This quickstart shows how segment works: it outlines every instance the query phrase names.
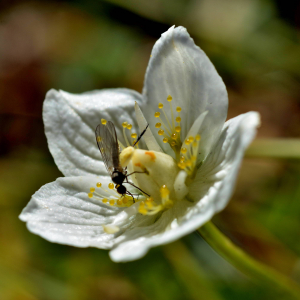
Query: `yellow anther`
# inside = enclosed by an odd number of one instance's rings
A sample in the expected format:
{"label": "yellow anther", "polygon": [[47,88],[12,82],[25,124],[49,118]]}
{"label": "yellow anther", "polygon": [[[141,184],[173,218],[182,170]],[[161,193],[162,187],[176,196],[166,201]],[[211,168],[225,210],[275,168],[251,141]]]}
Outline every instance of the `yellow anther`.
{"label": "yellow anther", "polygon": [[184,162],[179,162],[178,165],[179,168],[184,169],[185,169],[186,165]]}
{"label": "yellow anther", "polygon": [[192,164],[191,160],[187,160],[186,162],[186,166],[190,167]]}
{"label": "yellow anther", "polygon": [[187,148],[183,147],[181,150],[181,153],[185,154],[187,152]]}
{"label": "yellow anther", "polygon": [[117,205],[122,205],[123,203],[122,199],[118,199],[117,201]]}
{"label": "yellow anther", "polygon": [[194,137],[192,136],[189,137],[190,142],[193,142],[194,141]]}
{"label": "yellow anther", "polygon": [[154,116],[157,118],[160,117],[160,112],[155,112]]}
{"label": "yellow anther", "polygon": [[170,94],[167,98],[168,103],[169,102],[172,101],[172,96]]}
{"label": "yellow anther", "polygon": [[108,199],[107,198],[103,198],[102,201],[103,203],[107,203],[108,201]]}
{"label": "yellow anther", "polygon": [[104,125],[106,125],[107,121],[108,120],[102,119],[101,118],[101,123]]}
{"label": "yellow anther", "polygon": [[114,184],[113,183],[109,183],[108,186],[109,189],[114,189]]}
{"label": "yellow anther", "polygon": [[88,193],[88,197],[91,198],[93,197],[93,193]]}
{"label": "yellow anther", "polygon": [[96,185],[99,189],[102,185],[99,181]]}
{"label": "yellow anther", "polygon": [[176,140],[178,136],[176,133],[173,133],[171,136],[172,139]]}
{"label": "yellow anther", "polygon": [[159,109],[162,109],[163,108],[163,104],[161,103],[159,103],[158,106]]}
{"label": "yellow anther", "polygon": [[180,132],[181,131],[181,127],[180,126],[176,126],[175,129],[176,132]]}
{"label": "yellow anther", "polygon": [[197,141],[200,141],[201,137],[198,133],[195,138]]}
{"label": "yellow anther", "polygon": [[146,208],[140,206],[138,210],[139,212],[140,213],[144,215],[146,215],[148,211],[147,210]]}
{"label": "yellow anther", "polygon": [[186,145],[189,145],[190,144],[190,140],[188,139],[186,139],[185,142]]}
{"label": "yellow anther", "polygon": [[97,142],[101,142],[102,138],[99,136],[97,136]]}
{"label": "yellow anther", "polygon": [[132,128],[132,124],[129,124],[125,127],[129,130],[133,129]]}
{"label": "yellow anther", "polygon": [[146,200],[146,202],[151,202],[155,200],[151,197],[148,197]]}
{"label": "yellow anther", "polygon": [[163,135],[164,134],[164,130],[160,129],[158,132],[159,135]]}
{"label": "yellow anther", "polygon": [[177,112],[181,112],[182,109],[180,109],[182,108],[178,106],[176,109]]}
{"label": "yellow anther", "polygon": [[91,193],[95,192],[95,188],[93,187],[91,187],[90,190]]}
{"label": "yellow anther", "polygon": [[131,136],[133,138],[137,138],[137,134],[136,133],[132,133]]}
{"label": "yellow anther", "polygon": [[160,128],[161,126],[161,122],[160,124],[159,122],[155,124],[156,129],[157,128]]}
{"label": "yellow anther", "polygon": [[181,117],[176,117],[176,122],[179,122],[177,123],[181,122]]}
{"label": "yellow anther", "polygon": [[163,185],[160,189],[161,197],[164,198],[168,197],[170,193],[166,185]]}
{"label": "yellow anther", "polygon": [[124,196],[123,202],[124,204],[128,203],[128,199],[125,197]]}
{"label": "yellow anther", "polygon": [[171,145],[173,148],[176,144],[176,142],[172,141],[171,144]]}
{"label": "yellow anther", "polygon": [[185,161],[185,157],[183,156],[181,156],[180,159],[180,161],[183,161],[181,162]]}
{"label": "yellow anther", "polygon": [[123,128],[126,128],[128,124],[128,122],[123,122],[122,124]]}
{"label": "yellow anther", "polygon": [[168,138],[164,138],[163,141],[165,143],[169,142],[168,141]]}
{"label": "yellow anther", "polygon": [[110,199],[112,200],[109,200],[109,203],[112,207],[115,203],[115,200],[114,199]]}

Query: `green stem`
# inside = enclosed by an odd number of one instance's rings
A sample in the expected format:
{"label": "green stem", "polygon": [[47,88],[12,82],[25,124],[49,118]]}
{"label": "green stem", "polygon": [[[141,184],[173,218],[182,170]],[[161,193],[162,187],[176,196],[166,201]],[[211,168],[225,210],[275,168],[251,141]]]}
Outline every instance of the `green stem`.
{"label": "green stem", "polygon": [[283,139],[258,139],[254,140],[247,150],[245,154],[248,157],[264,157],[273,158],[294,159],[300,159],[300,139],[294,139],[290,138],[286,139],[282,138]]}
{"label": "green stem", "polygon": [[[201,235],[210,245],[213,249],[227,260],[239,270],[253,280],[262,285],[268,284],[274,291],[275,289],[282,294],[283,299],[300,299],[300,288],[293,280],[265,265],[257,261],[248,255],[235,245],[224,235],[218,230],[212,222],[208,222],[200,228],[198,230]],[[289,298],[285,297],[289,296]]]}

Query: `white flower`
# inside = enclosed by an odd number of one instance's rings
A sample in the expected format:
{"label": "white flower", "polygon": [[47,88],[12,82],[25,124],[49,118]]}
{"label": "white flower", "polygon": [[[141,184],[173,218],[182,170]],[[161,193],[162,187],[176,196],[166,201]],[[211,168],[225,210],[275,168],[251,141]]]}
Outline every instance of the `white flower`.
{"label": "white flower", "polygon": [[[255,112],[246,113],[226,122],[228,101],[226,89],[222,80],[205,54],[193,41],[183,27],[171,27],[155,44],[146,73],[143,94],[125,89],[114,89],[97,91],[76,95],[54,90],[49,91],[44,102],[43,117],[50,150],[58,167],[65,176],[45,185],[33,195],[29,203],[20,216],[21,220],[25,221],[30,231],[50,241],[80,247],[97,247],[103,249],[112,249],[109,254],[114,261],[128,261],[140,258],[152,247],[173,241],[197,229],[225,207],[232,193],[237,174],[245,149],[253,139],[259,122],[259,115]],[[127,178],[150,196],[143,194],[129,185],[124,184],[131,193],[139,192],[140,196],[135,196],[135,201],[128,195],[122,196],[116,192],[96,144],[94,130],[101,121],[104,125],[108,119],[114,123],[120,144],[129,146],[139,133],[149,124],[149,127],[138,145],[139,149],[128,147],[121,153],[120,158],[123,167],[128,166],[128,171],[142,171],[146,173],[132,175]]]}

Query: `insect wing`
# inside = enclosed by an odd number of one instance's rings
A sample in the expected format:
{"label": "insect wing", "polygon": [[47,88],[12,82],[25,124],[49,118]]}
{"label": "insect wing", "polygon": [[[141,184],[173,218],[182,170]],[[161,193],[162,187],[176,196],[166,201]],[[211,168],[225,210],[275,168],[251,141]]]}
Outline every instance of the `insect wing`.
{"label": "insect wing", "polygon": [[119,168],[119,146],[115,129],[114,124],[110,121],[108,121],[106,125],[100,124],[97,127],[95,132],[97,144],[102,156],[102,158],[108,172],[109,172],[111,175],[114,170]]}

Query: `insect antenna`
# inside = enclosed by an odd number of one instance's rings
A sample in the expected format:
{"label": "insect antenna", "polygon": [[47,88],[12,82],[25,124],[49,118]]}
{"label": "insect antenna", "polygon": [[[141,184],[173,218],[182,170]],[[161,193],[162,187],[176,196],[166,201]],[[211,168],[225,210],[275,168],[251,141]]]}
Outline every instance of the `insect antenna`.
{"label": "insect antenna", "polygon": [[141,138],[145,133],[149,125],[148,123],[146,127],[147,128],[145,128],[141,134],[140,134],[138,138],[133,145],[133,147],[138,143]]}

